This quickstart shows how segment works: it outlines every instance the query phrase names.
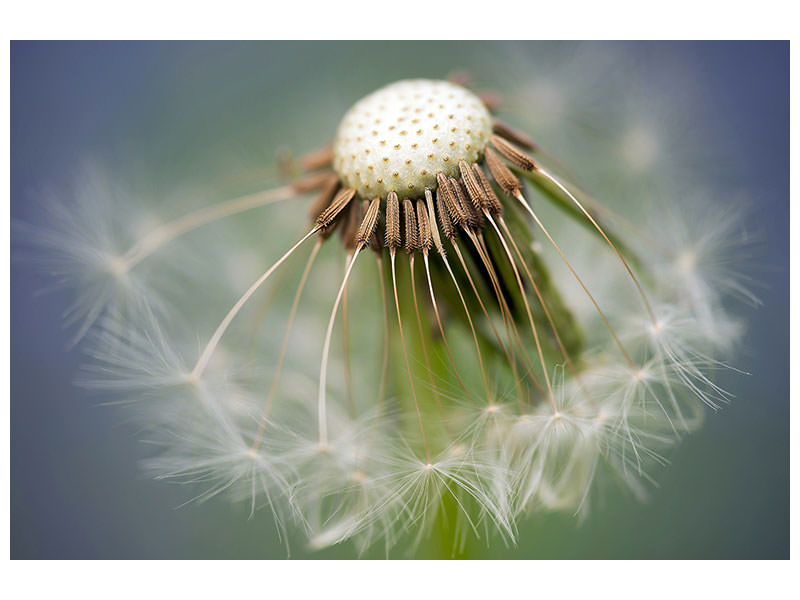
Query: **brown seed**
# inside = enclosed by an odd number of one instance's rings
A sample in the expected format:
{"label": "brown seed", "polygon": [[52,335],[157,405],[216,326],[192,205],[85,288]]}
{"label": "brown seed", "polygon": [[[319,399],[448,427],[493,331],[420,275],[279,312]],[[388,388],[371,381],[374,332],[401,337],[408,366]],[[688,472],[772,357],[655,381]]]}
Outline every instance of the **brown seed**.
{"label": "brown seed", "polygon": [[403,202],[403,207],[405,230],[405,243],[404,248],[407,253],[411,254],[421,248],[417,225],[417,220],[413,204],[410,199],[405,198]]}
{"label": "brown seed", "polygon": [[316,226],[320,228],[329,227],[348,205],[355,195],[356,190],[353,188],[345,188],[336,193],[329,205],[320,214],[316,220]]}
{"label": "brown seed", "polygon": [[364,216],[356,235],[356,241],[359,246],[369,244],[374,235],[378,222],[380,214],[380,198],[376,197],[370,203],[366,200],[362,203],[365,207]]}
{"label": "brown seed", "polygon": [[432,245],[432,235],[431,226],[429,220],[425,201],[421,199],[418,199],[416,206],[419,242],[420,248],[425,254],[429,251]]}
{"label": "brown seed", "polygon": [[519,167],[528,171],[532,171],[536,169],[536,164],[533,159],[526,154],[512,143],[496,134],[493,134],[490,138],[491,142],[500,154]]}
{"label": "brown seed", "polygon": [[437,190],[436,197],[436,209],[438,216],[439,223],[441,227],[443,235],[448,239],[452,241],[456,236],[456,230],[447,208],[447,201],[445,197],[448,192],[444,190],[444,186],[440,185]]}
{"label": "brown seed", "polygon": [[461,226],[465,223],[466,216],[459,205],[457,196],[451,185],[449,180],[441,172],[437,176],[438,188],[447,213],[453,224],[457,227]]}
{"label": "brown seed", "polygon": [[498,135],[524,149],[536,152],[537,146],[533,140],[527,135],[513,128],[509,125],[495,118],[493,121],[493,131]]}
{"label": "brown seed", "polygon": [[515,195],[520,191],[520,183],[518,179],[506,165],[498,154],[492,148],[487,148],[485,154],[486,163],[493,177],[499,186],[505,191],[510,194]]}
{"label": "brown seed", "polygon": [[393,191],[388,193],[386,204],[386,217],[385,240],[385,245],[391,250],[396,250],[401,244],[401,236],[399,210],[399,201],[396,193]]}
{"label": "brown seed", "polygon": [[459,168],[461,175],[461,181],[467,190],[468,196],[472,203],[475,209],[481,212],[486,210],[487,201],[482,187],[479,181],[469,165],[464,161],[459,161]]}
{"label": "brown seed", "polygon": [[492,215],[496,215],[502,213],[503,207],[492,187],[490,182],[483,171],[478,164],[473,164],[472,169],[476,177],[482,188],[484,193],[483,197],[485,201],[483,207],[487,211]]}
{"label": "brown seed", "polygon": [[483,214],[474,208],[472,202],[468,199],[467,192],[461,183],[453,178],[450,178],[449,183],[465,216],[465,223],[461,226],[473,230],[477,230],[483,228],[484,219]]}

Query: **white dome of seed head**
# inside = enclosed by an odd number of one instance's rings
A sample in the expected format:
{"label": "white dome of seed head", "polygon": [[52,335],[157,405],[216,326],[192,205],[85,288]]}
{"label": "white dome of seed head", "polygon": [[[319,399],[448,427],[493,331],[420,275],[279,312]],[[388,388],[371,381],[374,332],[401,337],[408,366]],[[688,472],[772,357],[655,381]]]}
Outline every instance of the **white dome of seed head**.
{"label": "white dome of seed head", "polygon": [[425,188],[436,189],[436,174],[442,172],[449,176],[457,176],[459,161],[475,162],[481,158],[491,132],[491,118],[487,109],[478,97],[464,88],[445,81],[419,80],[400,81],[375,91],[355,104],[343,117],[334,144],[333,165],[344,185],[355,188],[362,198],[383,197],[393,190],[401,197],[415,198],[422,196]]}

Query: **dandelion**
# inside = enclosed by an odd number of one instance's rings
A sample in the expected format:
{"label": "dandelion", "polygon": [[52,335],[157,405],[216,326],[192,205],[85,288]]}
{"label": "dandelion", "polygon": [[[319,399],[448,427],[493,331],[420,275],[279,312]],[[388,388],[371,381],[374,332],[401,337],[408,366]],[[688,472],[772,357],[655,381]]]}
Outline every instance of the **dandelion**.
{"label": "dandelion", "polygon": [[[492,114],[498,96],[472,92],[462,81],[406,80],[386,86],[358,101],[343,117],[332,143],[282,167],[293,179],[284,186],[211,205],[142,230],[106,204],[109,193],[78,189],[79,204],[56,215],[54,231],[43,236],[44,245],[58,253],[60,280],[81,290],[72,312],[79,337],[89,333],[85,385],[130,396],[146,439],[157,449],[145,467],[155,476],[198,486],[200,501],[224,492],[271,512],[283,539],[302,532],[316,549],[352,540],[361,553],[381,542],[387,551],[402,537],[419,544],[442,523],[455,524],[454,548],[470,538],[515,542],[519,517],[543,511],[568,511],[586,518],[598,474],[612,473],[644,497],[654,464],[666,464],[666,450],[701,424],[703,404],[716,409],[731,398],[713,379],[740,328],[723,303],[729,292],[752,299],[745,281],[732,271],[730,238],[739,221],[727,218],[696,236],[679,209],[672,212],[673,225],[650,232],[632,216],[622,216],[569,180],[561,163],[530,137]],[[232,217],[273,204],[282,206],[310,197],[310,225],[233,295],[239,276],[221,282],[220,272],[253,264],[254,240],[229,238],[248,252],[249,259],[214,256],[185,276],[189,299],[179,320],[167,284],[174,265],[165,260],[197,230],[220,228]],[[642,129],[630,129],[619,151],[632,164],[650,168],[661,152]],[[531,88],[552,115],[567,119],[556,88],[544,81]],[[259,293],[269,286],[284,297],[285,311]],[[326,305],[324,315],[303,308],[309,300]],[[219,254],[220,245],[205,244],[194,253]],[[280,278],[295,275],[296,287]],[[120,236],[111,228],[131,228]]]}

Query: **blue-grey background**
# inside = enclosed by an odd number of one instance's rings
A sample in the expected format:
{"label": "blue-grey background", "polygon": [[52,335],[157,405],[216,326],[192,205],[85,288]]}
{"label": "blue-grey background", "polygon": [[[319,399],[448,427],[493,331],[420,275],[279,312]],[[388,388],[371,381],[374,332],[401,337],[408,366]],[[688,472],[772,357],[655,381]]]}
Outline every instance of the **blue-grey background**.
{"label": "blue-grey background", "polygon": [[[754,201],[753,224],[764,236],[758,252],[761,309],[742,308],[750,324],[738,366],[752,374],[725,380],[737,397],[732,406],[708,419],[703,432],[687,439],[671,457],[672,465],[657,475],[661,487],[645,505],[613,492],[587,522],[579,526],[570,516],[550,516],[523,522],[518,548],[492,547],[484,556],[511,558],[786,558],[789,553],[788,415],[789,313],[789,166],[788,42],[660,43],[624,43],[616,48],[643,61],[655,86],[669,87],[660,79],[662,65],[678,66],[702,86],[710,129],[727,132],[746,158],[745,167],[727,176]],[[319,106],[341,112],[353,98],[346,88],[357,78],[379,84],[406,76],[441,77],[455,67],[469,67],[469,57],[483,48],[473,43],[66,43],[18,42],[11,44],[11,219],[37,224],[41,216],[33,200],[43,187],[68,186],[79,158],[94,155],[114,165],[147,147],[146,164],[159,165],[180,155],[182,145],[200,156],[194,166],[205,164],[200,144],[210,139],[231,153],[253,154],[260,136],[281,134],[287,115],[269,107],[308,112],[301,126],[285,139],[286,145],[302,151],[317,143],[302,136],[316,130],[332,133],[335,122]],[[67,297],[37,293],[48,283],[28,262],[15,260],[12,247],[11,284],[11,553],[13,558],[138,558],[285,557],[267,514],[248,521],[246,508],[220,501],[174,509],[186,498],[183,490],[138,476],[139,445],[118,411],[103,405],[72,384],[81,360],[80,349],[71,349],[60,319]],[[513,51],[534,55],[546,45],[518,43]],[[344,548],[309,556],[349,558],[352,550]],[[240,115],[255,115],[263,105],[263,119],[244,123]],[[209,149],[205,165],[214,173],[213,148]],[[308,556],[303,547],[295,547],[293,556]]]}

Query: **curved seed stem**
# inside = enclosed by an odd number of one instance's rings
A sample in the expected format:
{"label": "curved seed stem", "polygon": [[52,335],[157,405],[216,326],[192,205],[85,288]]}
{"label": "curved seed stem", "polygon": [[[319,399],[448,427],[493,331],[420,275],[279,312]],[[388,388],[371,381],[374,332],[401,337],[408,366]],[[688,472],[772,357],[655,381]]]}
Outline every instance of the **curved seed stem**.
{"label": "curved seed stem", "polygon": [[406,345],[399,304],[396,281],[396,267],[395,263],[396,251],[392,249],[390,250],[391,268],[393,289],[395,305],[406,367],[409,379],[413,399],[416,411],[426,458],[427,464],[431,464],[430,455],[423,424],[422,416],[417,398]]}
{"label": "curved seed stem", "polygon": [[225,201],[218,204],[196,210],[156,228],[146,235],[130,248],[120,259],[120,268],[128,271],[163,245],[184,234],[204,225],[222,218],[297,196],[297,192],[292,185],[256,193]]}
{"label": "curved seed stem", "polygon": [[251,450],[256,451],[260,445],[266,428],[266,420],[272,408],[274,398],[278,385],[291,331],[301,296],[311,270],[322,244],[322,238],[318,238],[317,242],[314,246],[307,262],[296,291],[287,322],[287,324],[281,346],[278,360],[263,413],[260,422],[259,428],[254,442]]}
{"label": "curved seed stem", "polygon": [[410,276],[412,291],[412,297],[414,305],[419,334],[430,387],[434,395],[437,406],[442,412],[441,399],[433,377],[433,371],[425,338],[423,325],[419,308],[415,280],[415,254],[410,254],[409,259]]}
{"label": "curved seed stem", "polygon": [[530,307],[520,274],[510,250],[502,234],[495,221],[489,212],[485,210],[484,214],[492,225],[500,240],[514,273],[528,318],[532,334],[533,334],[537,352],[543,372],[552,407],[557,413],[557,408],[554,397],[547,366],[544,357],[542,346]]}
{"label": "curved seed stem", "polygon": [[624,266],[636,287],[651,320],[654,325],[658,322],[657,321],[653,310],[643,289],[629,264],[622,254],[611,240],[603,229],[575,196],[555,177],[537,165],[536,171],[557,186],[582,212],[610,246]]}
{"label": "curved seed stem", "polygon": [[319,228],[316,225],[293,246],[260,277],[256,280],[240,299],[233,306],[218,327],[207,344],[192,371],[190,376],[194,379],[199,379],[207,366],[219,342],[232,321],[241,309],[252,296],[260,287],[285,260],[308,239],[317,232]]}
{"label": "curved seed stem", "polygon": [[385,401],[389,362],[390,340],[390,327],[387,297],[382,255],[377,255],[377,262],[381,287],[381,294],[384,322],[383,356],[379,394],[379,412],[381,411]]}
{"label": "curved seed stem", "polygon": [[[486,371],[475,328],[468,308],[459,285],[445,255],[441,253],[441,257],[449,273],[455,286],[463,307],[472,333],[486,395],[487,402],[490,406],[493,404],[491,392]],[[427,253],[424,256],[429,289],[439,329],[445,344],[449,356],[450,352],[445,336],[434,295],[430,273]]]}
{"label": "curved seed stem", "polygon": [[615,331],[593,296],[554,240],[520,192],[518,192],[515,196],[531,216],[565,263],[586,294],[605,323],[621,352],[631,368],[635,371],[637,368],[626,349],[625,349]]}
{"label": "curved seed stem", "polygon": [[319,444],[321,449],[327,449],[328,442],[326,393],[327,385],[327,371],[331,339],[336,315],[352,270],[358,256],[364,245],[359,244],[356,248],[346,270],[343,280],[336,297],[331,313],[325,336],[320,367],[318,402],[318,416]]}

